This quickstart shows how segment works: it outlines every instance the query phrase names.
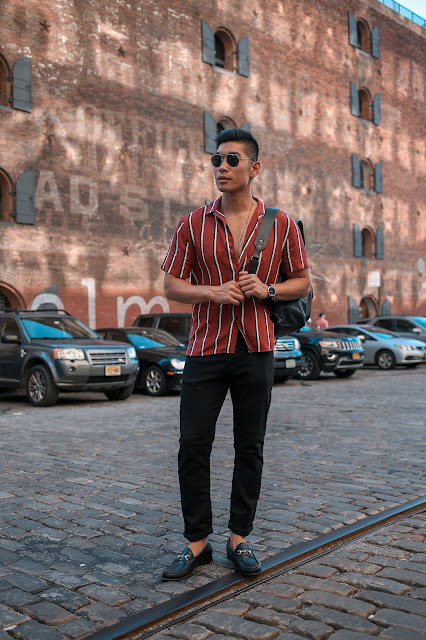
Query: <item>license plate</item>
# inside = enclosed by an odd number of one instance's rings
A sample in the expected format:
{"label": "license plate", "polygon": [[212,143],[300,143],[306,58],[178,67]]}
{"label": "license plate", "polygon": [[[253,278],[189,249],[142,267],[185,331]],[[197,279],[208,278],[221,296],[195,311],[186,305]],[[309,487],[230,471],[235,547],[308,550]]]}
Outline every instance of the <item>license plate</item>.
{"label": "license plate", "polygon": [[286,361],[286,368],[295,368],[296,366],[296,360],[294,359],[289,359],[287,360]]}
{"label": "license plate", "polygon": [[120,375],[121,373],[121,369],[120,365],[108,365],[106,366],[105,367],[105,375],[107,376],[111,376]]}
{"label": "license plate", "polygon": [[360,359],[360,353],[353,353],[352,355],[353,359]]}

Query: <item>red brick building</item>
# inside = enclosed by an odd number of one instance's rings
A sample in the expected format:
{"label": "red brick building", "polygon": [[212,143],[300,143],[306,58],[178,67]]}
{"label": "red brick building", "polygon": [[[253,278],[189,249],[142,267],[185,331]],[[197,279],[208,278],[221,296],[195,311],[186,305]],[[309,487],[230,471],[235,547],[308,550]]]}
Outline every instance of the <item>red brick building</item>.
{"label": "red brick building", "polygon": [[0,27],[0,306],[37,307],[44,303],[62,306],[94,326],[130,323],[141,310],[170,309],[163,293],[160,266],[178,217],[217,195],[208,158],[217,127],[248,126],[260,143],[263,169],[255,185],[255,194],[304,222],[315,290],[313,316],[324,310],[332,322],[385,310],[426,315],[425,124],[425,29],[373,0],[254,0],[248,5],[242,1],[184,2],[97,0],[3,0]]}

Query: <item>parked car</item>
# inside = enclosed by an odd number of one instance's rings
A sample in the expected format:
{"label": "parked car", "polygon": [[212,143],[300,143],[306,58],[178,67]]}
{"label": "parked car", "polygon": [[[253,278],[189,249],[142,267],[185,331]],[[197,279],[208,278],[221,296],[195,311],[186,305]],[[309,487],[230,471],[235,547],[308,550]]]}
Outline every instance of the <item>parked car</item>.
{"label": "parked car", "polygon": [[140,368],[134,387],[144,389],[150,396],[159,396],[171,391],[176,391],[180,390],[185,361],[186,346],[169,333],[159,329],[134,327],[123,328],[106,328],[98,329],[97,332],[107,340],[115,340],[128,343],[134,347],[139,361]]}
{"label": "parked car", "polygon": [[365,364],[373,364],[384,370],[391,369],[398,365],[404,365],[408,367],[414,367],[423,362],[426,362],[426,345],[422,341],[414,339],[402,338],[391,332],[376,326],[363,325],[357,324],[349,324],[330,327],[326,330],[335,333],[354,336],[362,339],[364,351],[364,360]]}
{"label": "parked car", "polygon": [[139,367],[135,350],[131,345],[106,342],[82,322],[64,311],[39,311],[17,310],[0,312],[0,388],[25,388],[28,400],[35,406],[48,406],[56,403],[59,393],[65,391],[101,391],[111,400],[124,400],[131,395]]}
{"label": "parked car", "polygon": [[191,319],[191,313],[185,312],[180,313],[158,313],[144,314],[137,316],[132,326],[157,328],[166,331],[175,337],[180,342],[188,346]]}
{"label": "parked car", "polygon": [[299,340],[293,336],[284,336],[277,339],[274,348],[274,372],[275,380],[278,381],[283,382],[292,377],[297,377],[302,367],[303,361],[303,357]]}
{"label": "parked car", "polygon": [[341,378],[352,376],[364,363],[364,352],[360,341],[357,337],[343,336],[339,334],[326,332],[317,328],[312,322],[307,322],[305,326],[293,335],[300,341],[303,358],[302,368],[299,372],[299,378],[306,380],[316,380],[322,372],[331,372]]}
{"label": "parked car", "polygon": [[386,329],[401,337],[412,338],[426,342],[426,317],[410,315],[386,315],[384,316],[378,316],[370,318],[366,318],[358,321],[357,324],[366,324]]}

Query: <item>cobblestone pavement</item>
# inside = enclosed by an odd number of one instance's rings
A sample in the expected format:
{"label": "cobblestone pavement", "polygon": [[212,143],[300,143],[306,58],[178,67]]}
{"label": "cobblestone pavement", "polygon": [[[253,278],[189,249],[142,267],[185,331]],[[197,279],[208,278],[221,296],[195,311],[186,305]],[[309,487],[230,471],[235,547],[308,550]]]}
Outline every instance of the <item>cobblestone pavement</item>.
{"label": "cobblestone pavement", "polygon": [[[58,406],[35,410],[22,398],[0,396],[0,431],[2,458],[0,470],[0,640],[52,640],[81,638],[98,629],[232,571],[224,553],[232,466],[231,405],[227,400],[219,419],[212,461],[213,504],[216,530],[211,537],[215,563],[198,569],[184,582],[162,583],[161,571],[184,547],[176,470],[179,396],[152,399],[139,394],[122,403],[105,402],[102,395],[61,396]],[[349,379],[324,378],[312,383],[293,381],[275,387],[269,419],[262,493],[251,543],[261,559],[292,545],[425,494],[425,369],[384,372],[366,369]],[[226,611],[210,610],[197,620],[201,635],[177,626],[172,637],[219,639],[218,634],[243,638],[322,639],[333,633],[333,640],[355,640],[354,633],[378,635],[386,640],[413,640],[419,636],[418,619],[425,615],[418,610],[426,596],[426,584],[420,584],[426,565],[425,521],[418,516],[377,535],[308,565],[230,603]],[[230,615],[235,628],[216,626],[218,614],[223,622]],[[265,635],[257,635],[254,625],[265,625]]]}

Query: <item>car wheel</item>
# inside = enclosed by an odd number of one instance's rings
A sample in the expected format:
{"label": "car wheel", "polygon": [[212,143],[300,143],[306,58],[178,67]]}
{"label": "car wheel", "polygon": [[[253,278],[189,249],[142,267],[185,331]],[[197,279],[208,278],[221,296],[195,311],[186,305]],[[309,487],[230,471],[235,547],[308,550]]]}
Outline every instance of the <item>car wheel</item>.
{"label": "car wheel", "polygon": [[30,370],[26,380],[26,386],[27,398],[32,405],[41,407],[54,405],[57,401],[59,393],[47,368],[42,365],[36,365]]}
{"label": "car wheel", "polygon": [[144,383],[145,389],[148,394],[152,396],[158,396],[163,395],[166,391],[166,380],[165,375],[161,369],[157,366],[150,366],[146,371],[144,377]]}
{"label": "car wheel", "polygon": [[312,353],[307,352],[302,355],[302,366],[298,374],[299,378],[306,380],[315,380],[320,376],[321,370],[320,366],[316,358]]}
{"label": "car wheel", "polygon": [[112,401],[122,401],[127,399],[133,394],[134,384],[127,386],[119,389],[111,390],[104,392],[107,398]]}
{"label": "car wheel", "polygon": [[340,369],[342,370],[337,370],[333,372],[338,378],[345,378],[350,377],[356,373],[356,370],[352,369]]}
{"label": "car wheel", "polygon": [[395,358],[391,351],[386,350],[382,350],[377,353],[375,360],[377,365],[380,369],[387,370],[393,369],[395,366]]}

